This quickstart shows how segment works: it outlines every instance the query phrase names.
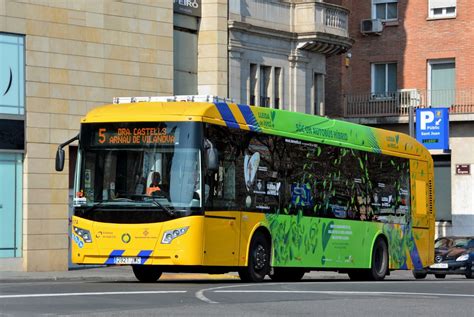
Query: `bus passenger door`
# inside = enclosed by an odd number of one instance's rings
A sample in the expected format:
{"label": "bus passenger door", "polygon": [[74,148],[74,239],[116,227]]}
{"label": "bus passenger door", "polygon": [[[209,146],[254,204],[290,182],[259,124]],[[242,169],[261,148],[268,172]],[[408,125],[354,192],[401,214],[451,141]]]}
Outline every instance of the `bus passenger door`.
{"label": "bus passenger door", "polygon": [[240,229],[240,212],[224,211],[206,211],[204,225],[205,236],[204,247],[204,261],[203,265],[210,266],[236,266],[238,263],[238,257]]}
{"label": "bus passenger door", "polygon": [[[428,170],[428,162],[418,161],[411,160],[410,169],[413,177],[411,182],[412,190],[412,196],[415,200],[412,200],[411,217],[411,225],[413,232],[413,238],[416,246],[416,250],[411,250],[413,266],[418,269],[421,261],[422,266],[430,265],[432,260],[434,251],[431,231],[435,228],[431,228],[430,223],[434,222],[433,203],[433,199],[432,195],[433,191],[432,177],[429,177],[433,172]],[[419,260],[418,262],[416,252],[418,255]]]}

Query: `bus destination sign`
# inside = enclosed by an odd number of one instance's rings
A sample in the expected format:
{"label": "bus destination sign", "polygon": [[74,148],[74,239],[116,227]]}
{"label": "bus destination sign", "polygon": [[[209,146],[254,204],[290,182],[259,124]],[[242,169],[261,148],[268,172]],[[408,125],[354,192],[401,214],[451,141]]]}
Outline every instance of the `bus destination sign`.
{"label": "bus destination sign", "polygon": [[95,134],[94,142],[96,146],[125,145],[174,145],[176,140],[175,129],[173,129],[171,134],[166,127],[141,127],[131,128],[99,127]]}

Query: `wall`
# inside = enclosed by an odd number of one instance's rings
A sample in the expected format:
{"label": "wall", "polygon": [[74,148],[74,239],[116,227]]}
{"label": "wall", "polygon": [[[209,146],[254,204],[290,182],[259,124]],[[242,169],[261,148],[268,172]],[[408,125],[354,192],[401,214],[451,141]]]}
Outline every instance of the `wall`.
{"label": "wall", "polygon": [[73,1],[0,1],[0,31],[26,35],[26,152],[23,175],[23,270],[34,271],[67,270],[68,230],[68,161],[64,171],[60,173],[54,172],[54,158],[57,145],[77,134],[81,117],[89,110],[99,105],[111,102],[114,96],[172,94],[173,54],[172,32],[173,28],[172,1],[130,1],[126,2],[77,0]]}
{"label": "wall", "polygon": [[[474,145],[474,121],[455,124],[450,123],[450,147],[452,150],[451,158],[452,210],[452,226],[454,235],[474,235]],[[470,175],[456,175],[456,164],[470,164]]]}
{"label": "wall", "polygon": [[198,38],[198,94],[205,95],[215,95],[223,97],[228,97],[228,81],[227,46],[228,42],[227,27],[227,0],[202,0],[202,15]]}

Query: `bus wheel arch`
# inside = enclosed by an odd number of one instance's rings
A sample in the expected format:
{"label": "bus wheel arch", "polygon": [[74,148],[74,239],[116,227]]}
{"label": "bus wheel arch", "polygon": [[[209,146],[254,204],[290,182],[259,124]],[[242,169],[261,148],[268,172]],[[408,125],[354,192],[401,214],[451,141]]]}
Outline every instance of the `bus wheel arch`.
{"label": "bus wheel arch", "polygon": [[253,233],[247,251],[247,265],[238,269],[238,273],[242,281],[249,282],[259,282],[263,280],[266,275],[270,273],[271,261],[271,237],[270,233],[266,227],[260,225]]}

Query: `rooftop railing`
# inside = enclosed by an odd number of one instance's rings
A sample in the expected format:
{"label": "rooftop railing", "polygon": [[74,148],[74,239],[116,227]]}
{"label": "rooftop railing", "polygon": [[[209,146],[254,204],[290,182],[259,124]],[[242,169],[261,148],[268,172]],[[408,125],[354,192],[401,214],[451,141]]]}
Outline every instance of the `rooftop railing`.
{"label": "rooftop railing", "polygon": [[410,106],[415,108],[444,107],[449,108],[449,112],[455,114],[474,113],[474,88],[469,89],[447,90],[431,90],[409,89],[402,89],[395,92],[380,93],[352,94],[347,94],[343,96],[344,104],[344,117],[351,118],[359,118],[397,116],[408,116]]}

